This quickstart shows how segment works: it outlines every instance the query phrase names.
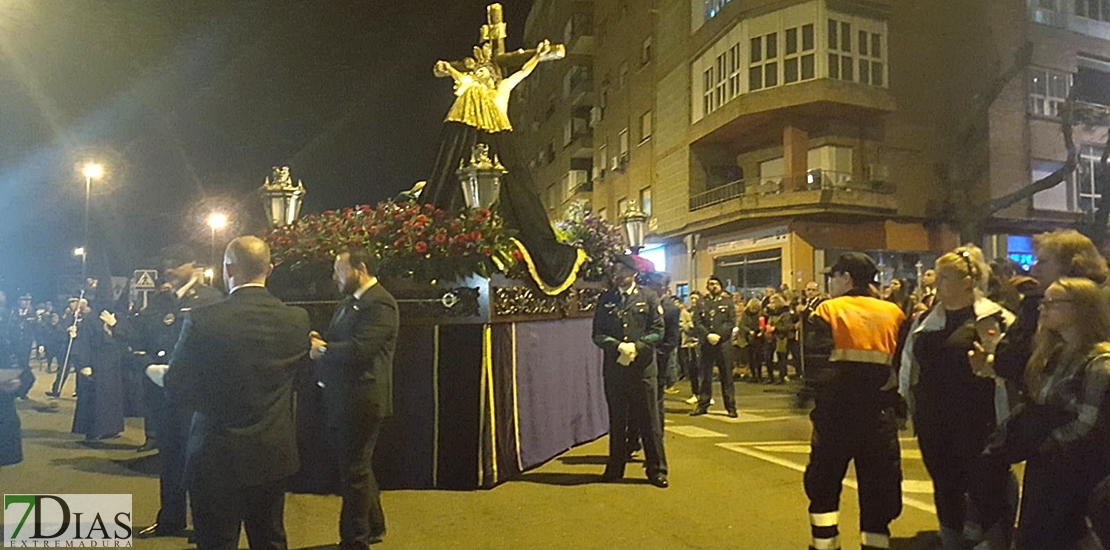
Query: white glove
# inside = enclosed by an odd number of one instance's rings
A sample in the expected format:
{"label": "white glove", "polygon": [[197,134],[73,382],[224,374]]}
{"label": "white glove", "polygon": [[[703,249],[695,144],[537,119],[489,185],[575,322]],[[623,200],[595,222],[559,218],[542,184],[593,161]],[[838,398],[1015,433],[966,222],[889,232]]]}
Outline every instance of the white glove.
{"label": "white glove", "polygon": [[707,342],[711,345],[716,345],[721,341],[721,336],[715,333],[709,333],[707,336]]}
{"label": "white glove", "polygon": [[149,366],[145,369],[145,373],[150,380],[160,387],[164,387],[164,377],[169,368],[169,365],[159,364]]}
{"label": "white glove", "polygon": [[617,348],[620,355],[616,361],[623,366],[629,366],[635,359],[637,354],[635,344],[630,342],[624,342],[619,344]]}
{"label": "white glove", "polygon": [[107,310],[103,310],[100,314],[99,318],[106,326],[113,327],[118,323],[115,315]]}
{"label": "white glove", "polygon": [[92,375],[93,371],[90,367],[84,367],[77,372],[83,376],[89,377]]}

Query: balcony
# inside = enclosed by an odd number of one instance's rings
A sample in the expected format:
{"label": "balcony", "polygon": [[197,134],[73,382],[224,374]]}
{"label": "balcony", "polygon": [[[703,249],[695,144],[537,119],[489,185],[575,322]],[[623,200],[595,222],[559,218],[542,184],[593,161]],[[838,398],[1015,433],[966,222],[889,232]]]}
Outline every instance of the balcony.
{"label": "balcony", "polygon": [[818,79],[746,94],[725,104],[692,125],[691,137],[694,142],[743,144],[750,148],[746,143],[752,139],[752,128],[778,127],[791,120],[842,118],[852,120],[887,114],[896,110],[896,104],[888,89],[829,79]]}
{"label": "balcony", "polygon": [[735,181],[689,197],[689,207],[690,213],[716,206],[723,213],[741,211],[748,213],[759,211],[780,211],[784,209],[800,209],[857,211],[862,210],[893,214],[897,209],[894,185],[883,182],[858,183],[853,181],[851,174],[827,171],[814,170],[805,176],[806,180],[804,187],[799,190],[787,180],[782,178],[757,178]]}

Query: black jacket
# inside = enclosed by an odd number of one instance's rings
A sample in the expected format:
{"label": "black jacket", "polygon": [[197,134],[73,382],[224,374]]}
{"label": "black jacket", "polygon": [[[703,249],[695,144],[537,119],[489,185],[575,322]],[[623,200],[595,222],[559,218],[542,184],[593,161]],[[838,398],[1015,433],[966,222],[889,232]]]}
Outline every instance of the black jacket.
{"label": "black jacket", "polygon": [[393,415],[393,384],[392,380],[394,353],[399,331],[399,312],[395,298],[379,283],[371,287],[357,300],[350,295],[336,309],[324,339],[327,343],[327,349],[318,366],[319,379],[324,385],[324,397],[327,404],[330,426],[367,417],[381,418]]}
{"label": "black jacket", "polygon": [[599,298],[592,326],[592,339],[603,351],[606,366],[615,364],[619,354],[618,345],[624,342],[635,343],[637,355],[632,365],[643,366],[649,364],[654,360],[654,349],[663,337],[665,330],[662,307],[656,294],[649,289],[637,285],[630,296],[625,297],[619,290],[613,289],[605,292]]}
{"label": "black jacket", "polygon": [[263,288],[247,287],[236,291],[224,301],[188,312],[178,341],[173,351],[165,379],[165,389],[179,405],[195,412],[187,446],[186,474],[190,480],[206,469],[232,468],[243,486],[257,486],[290,476],[299,469],[294,418],[293,383],[298,371],[307,367],[310,328],[307,312],[284,304]]}
{"label": "black jacket", "polygon": [[704,343],[705,337],[711,333],[718,334],[721,338],[720,344],[727,342],[732,336],[733,328],[737,326],[737,316],[732,300],[721,295],[715,298],[708,295],[701,298],[694,313],[694,322]]}

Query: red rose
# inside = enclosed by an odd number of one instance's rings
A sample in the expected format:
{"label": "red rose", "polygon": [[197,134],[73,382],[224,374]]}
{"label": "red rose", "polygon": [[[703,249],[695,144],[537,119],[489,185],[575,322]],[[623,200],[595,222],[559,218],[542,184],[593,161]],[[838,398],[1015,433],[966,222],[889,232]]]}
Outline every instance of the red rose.
{"label": "red rose", "polygon": [[517,261],[522,261],[524,258],[523,253],[518,249],[514,249],[512,253],[512,257]]}
{"label": "red rose", "polygon": [[437,244],[441,244],[446,243],[447,239],[446,235],[442,233],[438,233],[434,238]]}
{"label": "red rose", "polygon": [[474,241],[479,241],[482,237],[482,233],[479,231],[473,231],[470,235],[470,239]]}
{"label": "red rose", "polygon": [[427,242],[420,241],[415,244],[414,249],[418,254],[423,254],[427,252],[428,248]]}

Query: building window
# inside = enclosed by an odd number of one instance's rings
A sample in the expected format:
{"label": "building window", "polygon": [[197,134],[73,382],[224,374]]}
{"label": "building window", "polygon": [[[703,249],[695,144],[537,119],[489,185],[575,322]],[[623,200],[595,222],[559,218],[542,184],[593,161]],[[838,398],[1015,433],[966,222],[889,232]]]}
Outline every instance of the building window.
{"label": "building window", "polygon": [[715,105],[719,107],[728,101],[726,93],[725,77],[727,65],[727,53],[723,53],[716,58],[715,65],[714,91],[715,97]]}
{"label": "building window", "polygon": [[[1110,0],[1075,0],[1076,14],[1080,17],[1102,21],[1110,22]],[[1046,3],[1046,0],[1039,0],[1041,4]]]}
{"label": "building window", "polygon": [[653,57],[653,36],[647,36],[642,44],[641,51],[641,66],[646,65],[652,61]]}
{"label": "building window", "polygon": [[804,80],[809,80],[815,78],[815,48],[814,25],[810,24],[804,26],[785,29],[784,36],[783,83],[788,84]]}
{"label": "building window", "polygon": [[741,93],[741,46],[738,42],[730,48],[727,55],[728,59],[728,96],[730,100]]}
{"label": "building window", "polygon": [[553,142],[549,142],[547,145],[546,154],[547,164],[554,162],[555,158],[555,150]]}
{"label": "building window", "polygon": [[640,190],[639,196],[640,207],[643,212],[649,216],[652,216],[652,206],[651,187]]}
{"label": "building window", "polygon": [[1030,69],[1029,78],[1029,114],[1052,117],[1058,117],[1067,97],[1071,84],[1071,74],[1043,69]]}
{"label": "building window", "polygon": [[850,22],[828,19],[828,78],[858,82],[862,84],[886,88],[886,53],[883,45],[884,40],[881,32],[870,32],[874,29],[857,28],[853,33],[853,24]]}
{"label": "building window", "polygon": [[627,212],[629,206],[629,202],[627,198],[622,198],[618,200],[617,209],[618,215],[622,215]]}
{"label": "building window", "polygon": [[778,86],[778,60],[779,56],[778,39],[778,32],[754,38],[750,39],[749,92]]}
{"label": "building window", "polygon": [[619,68],[618,81],[618,88],[623,89],[627,83],[627,77],[629,69],[628,62],[624,60],[621,64]]}
{"label": "building window", "polygon": [[620,158],[622,162],[626,161],[629,153],[629,142],[628,129],[626,128],[620,132],[619,136]]}
{"label": "building window", "polygon": [[1078,209],[1087,212],[1093,212],[1100,196],[1097,192],[1096,177],[1101,175],[1102,168],[1100,163],[1102,151],[1098,148],[1091,146],[1083,146],[1080,151],[1080,155],[1076,172],[1077,203]]}
{"label": "building window", "polygon": [[652,111],[648,111],[642,115],[640,127],[641,143],[649,139],[652,134]]}
{"label": "building window", "polygon": [[607,142],[601,145],[598,149],[598,158],[599,162],[598,166],[600,171],[598,175],[601,177],[604,177],[605,172],[608,168],[608,161]]}
{"label": "building window", "polygon": [[731,0],[704,0],[705,14],[705,19],[707,20],[712,18],[719,14],[720,12]]}
{"label": "building window", "polygon": [[715,110],[717,106],[714,103],[713,98],[714,94],[713,73],[714,72],[712,66],[703,73],[703,88],[704,92],[703,97],[703,113],[707,115]]}

